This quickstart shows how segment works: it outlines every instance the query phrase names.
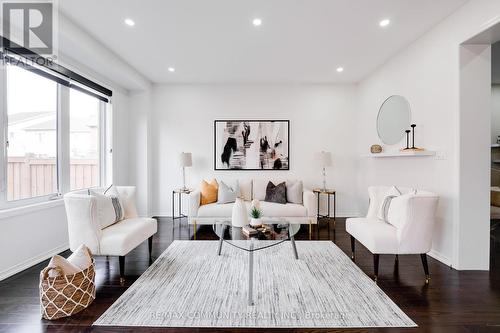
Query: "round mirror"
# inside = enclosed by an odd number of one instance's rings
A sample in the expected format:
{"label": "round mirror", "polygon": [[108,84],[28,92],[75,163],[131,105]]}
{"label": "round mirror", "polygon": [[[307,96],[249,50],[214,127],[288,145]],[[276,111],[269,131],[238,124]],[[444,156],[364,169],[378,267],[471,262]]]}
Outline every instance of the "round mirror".
{"label": "round mirror", "polygon": [[408,102],[403,96],[393,95],[386,99],[381,106],[377,118],[377,130],[379,138],[386,144],[396,144],[405,136],[405,130],[410,129],[411,115],[410,106]]}

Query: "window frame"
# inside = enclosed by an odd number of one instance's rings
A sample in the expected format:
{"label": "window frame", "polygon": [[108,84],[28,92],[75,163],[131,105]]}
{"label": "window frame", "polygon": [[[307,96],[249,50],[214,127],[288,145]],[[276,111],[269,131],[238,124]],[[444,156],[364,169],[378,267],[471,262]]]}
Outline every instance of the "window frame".
{"label": "window frame", "polygon": [[[0,63],[0,108],[0,170],[2,170],[0,176],[0,210],[23,207],[59,199],[66,193],[70,192],[70,94],[71,84],[66,85],[56,80],[52,80],[57,84],[56,121],[56,140],[57,144],[56,151],[56,173],[57,189],[55,193],[34,197],[7,201],[8,189],[8,172],[7,168],[8,158],[8,150],[7,146],[8,140],[7,73],[7,65]],[[108,122],[111,116],[107,112],[108,106],[111,110],[111,95],[106,103],[99,97],[99,185],[96,187],[103,186],[109,182],[110,175],[107,168],[108,158],[112,159],[112,155],[107,153],[106,149],[110,144],[108,137],[107,131],[110,125]],[[88,94],[94,97],[98,94],[89,87],[84,87],[88,90]],[[27,69],[22,66],[17,66],[26,71]],[[39,75],[37,72],[32,74]],[[78,190],[85,190],[85,188]]]}

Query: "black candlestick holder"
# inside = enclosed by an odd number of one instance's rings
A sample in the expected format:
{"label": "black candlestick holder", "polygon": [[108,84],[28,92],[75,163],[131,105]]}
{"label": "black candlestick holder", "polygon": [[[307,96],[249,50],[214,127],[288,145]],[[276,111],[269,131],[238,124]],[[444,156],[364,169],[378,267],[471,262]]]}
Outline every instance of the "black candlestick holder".
{"label": "black candlestick holder", "polygon": [[409,144],[409,136],[410,130],[405,130],[406,134],[406,148],[403,149],[406,150],[410,149]]}
{"label": "black candlestick holder", "polygon": [[415,142],[415,130],[416,124],[411,124],[412,132],[412,145],[411,149],[416,149]]}

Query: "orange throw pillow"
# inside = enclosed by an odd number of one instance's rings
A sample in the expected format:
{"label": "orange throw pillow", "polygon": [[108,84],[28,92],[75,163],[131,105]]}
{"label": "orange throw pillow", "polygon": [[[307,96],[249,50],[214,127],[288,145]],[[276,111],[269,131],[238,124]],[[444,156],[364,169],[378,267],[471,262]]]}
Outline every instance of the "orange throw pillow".
{"label": "orange throw pillow", "polygon": [[200,193],[201,191],[200,200],[200,205],[204,205],[217,202],[218,189],[218,185],[217,181],[214,179],[209,183],[204,180],[203,180],[201,184],[201,188]]}

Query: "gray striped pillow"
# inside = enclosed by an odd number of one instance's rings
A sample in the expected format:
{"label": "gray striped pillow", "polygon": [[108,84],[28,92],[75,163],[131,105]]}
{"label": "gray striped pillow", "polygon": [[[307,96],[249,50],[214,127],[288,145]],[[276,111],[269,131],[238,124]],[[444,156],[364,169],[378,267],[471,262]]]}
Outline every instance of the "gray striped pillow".
{"label": "gray striped pillow", "polygon": [[110,196],[115,213],[115,223],[124,219],[124,211],[123,206],[119,198],[115,196]]}

